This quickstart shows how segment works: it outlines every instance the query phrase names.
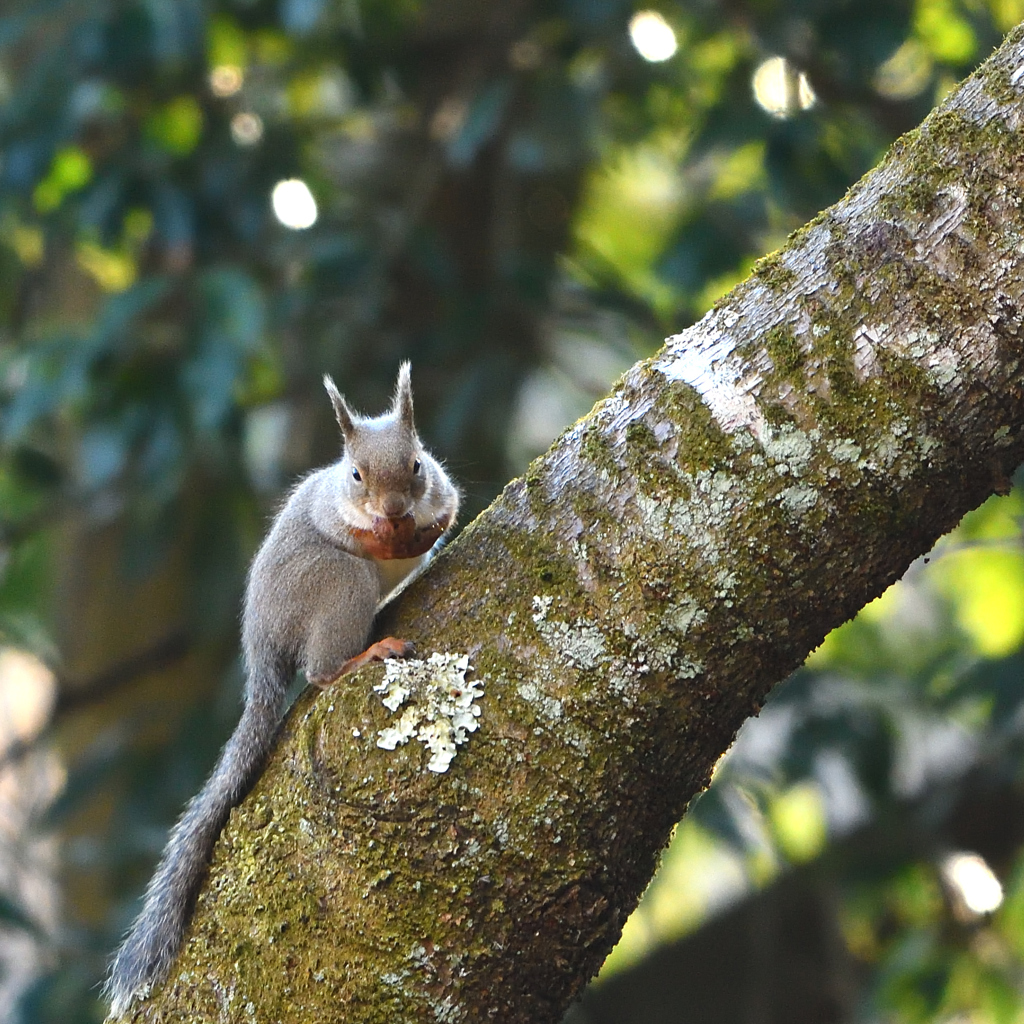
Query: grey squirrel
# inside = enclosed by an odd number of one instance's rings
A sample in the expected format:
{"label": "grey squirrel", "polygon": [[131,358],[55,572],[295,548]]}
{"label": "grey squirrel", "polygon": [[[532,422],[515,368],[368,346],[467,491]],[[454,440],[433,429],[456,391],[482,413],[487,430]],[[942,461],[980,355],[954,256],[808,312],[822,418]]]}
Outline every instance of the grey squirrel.
{"label": "grey squirrel", "polygon": [[170,835],[164,854],[146,891],[142,910],[113,957],[105,989],[113,1018],[122,1015],[167,975],[180,947],[217,837],[233,808],[251,787],[263,766],[283,715],[285,694],[297,669],[303,670],[309,681],[322,688],[368,661],[412,654],[412,645],[391,636],[364,649],[379,602],[426,560],[431,548],[455,521],[460,494],[438,462],[424,449],[415,432],[409,362],[400,366],[392,409],[373,419],[354,414],[329,376],[323,378],[345,443],[341,460],[307,475],[295,488],[273,523],[250,568],[243,611],[242,642],[246,672],[243,712],[207,783],[189,803]]}

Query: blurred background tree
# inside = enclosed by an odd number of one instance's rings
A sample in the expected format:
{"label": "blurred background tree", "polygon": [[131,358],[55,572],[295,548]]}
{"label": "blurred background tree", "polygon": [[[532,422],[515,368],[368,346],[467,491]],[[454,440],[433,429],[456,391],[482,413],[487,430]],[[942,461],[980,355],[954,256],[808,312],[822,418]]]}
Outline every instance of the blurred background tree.
{"label": "blurred background tree", "polygon": [[[102,1020],[95,985],[182,804],[199,786],[238,713],[237,612],[247,562],[282,491],[299,472],[333,457],[339,445],[318,377],[329,370],[358,408],[382,408],[401,358],[412,358],[420,431],[461,480],[472,515],[632,362],[693,321],[791,231],[837,198],[1024,17],[1024,0],[699,0],[648,7],[616,0],[8,0],[0,14],[0,963],[0,1020],[48,1023]],[[749,725],[684,824],[603,975],[570,1017],[580,1022],[927,1020],[1015,1022],[1024,1018],[1024,793],[1021,789],[1024,576],[1019,494],[988,503],[896,588],[832,637]]]}

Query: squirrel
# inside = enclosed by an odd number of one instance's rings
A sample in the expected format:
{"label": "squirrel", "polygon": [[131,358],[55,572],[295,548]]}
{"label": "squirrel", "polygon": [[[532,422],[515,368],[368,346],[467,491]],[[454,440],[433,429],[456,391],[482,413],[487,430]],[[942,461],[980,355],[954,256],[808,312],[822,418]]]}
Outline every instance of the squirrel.
{"label": "squirrel", "polygon": [[415,431],[409,362],[399,368],[392,408],[374,419],[353,413],[329,375],[323,378],[344,440],[341,460],[308,474],[291,492],[256,555],[249,571],[242,620],[242,643],[246,673],[243,714],[206,783],[171,831],[163,856],[146,890],[142,910],[113,957],[104,991],[114,1017],[120,1017],[167,975],[182,943],[215,842],[234,807],[244,797],[262,770],[283,717],[286,692],[296,671],[301,668],[309,682],[323,689],[366,662],[413,654],[413,644],[389,636],[365,648],[377,608],[396,588],[427,561],[434,546],[455,523],[460,494],[439,463],[423,447]]}

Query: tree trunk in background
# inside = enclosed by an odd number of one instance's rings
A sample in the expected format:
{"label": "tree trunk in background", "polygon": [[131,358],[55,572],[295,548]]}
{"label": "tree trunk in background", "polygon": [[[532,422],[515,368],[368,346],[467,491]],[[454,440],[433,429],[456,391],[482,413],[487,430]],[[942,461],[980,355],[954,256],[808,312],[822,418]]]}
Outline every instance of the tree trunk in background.
{"label": "tree trunk in background", "polygon": [[483,714],[445,773],[428,770],[429,753],[415,740],[392,751],[378,747],[378,735],[428,698],[419,688],[392,714],[371,689],[384,670],[366,670],[325,694],[300,698],[272,764],[225,830],[186,945],[171,979],[132,1018],[141,1021],[554,1022],[603,960],[652,873],[670,830],[746,717],[828,632],[879,593],[967,511],[1001,486],[1024,454],[1022,299],[1024,292],[1024,32],[1018,29],[991,60],[843,200],[806,227],[696,326],[628,373],[616,391],[506,490],[386,616],[380,628],[417,641],[420,651],[468,654]]}

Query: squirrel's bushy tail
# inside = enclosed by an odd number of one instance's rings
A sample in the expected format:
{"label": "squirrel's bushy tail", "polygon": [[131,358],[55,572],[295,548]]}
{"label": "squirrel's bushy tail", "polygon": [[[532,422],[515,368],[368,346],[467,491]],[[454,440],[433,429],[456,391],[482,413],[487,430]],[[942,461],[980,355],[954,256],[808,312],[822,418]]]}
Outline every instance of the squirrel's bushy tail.
{"label": "squirrel's bushy tail", "polygon": [[[285,680],[274,680],[263,686],[248,686],[249,697],[234,733],[227,742],[212,773],[201,791],[192,799],[171,832],[164,854],[147,888],[141,911],[113,958],[104,989],[114,1018],[125,1014],[135,998],[146,995],[152,986],[166,976],[181,944],[215,842],[233,808],[253,784],[273,744],[282,711]],[[265,697],[277,696],[276,700],[259,700],[260,693]]]}

